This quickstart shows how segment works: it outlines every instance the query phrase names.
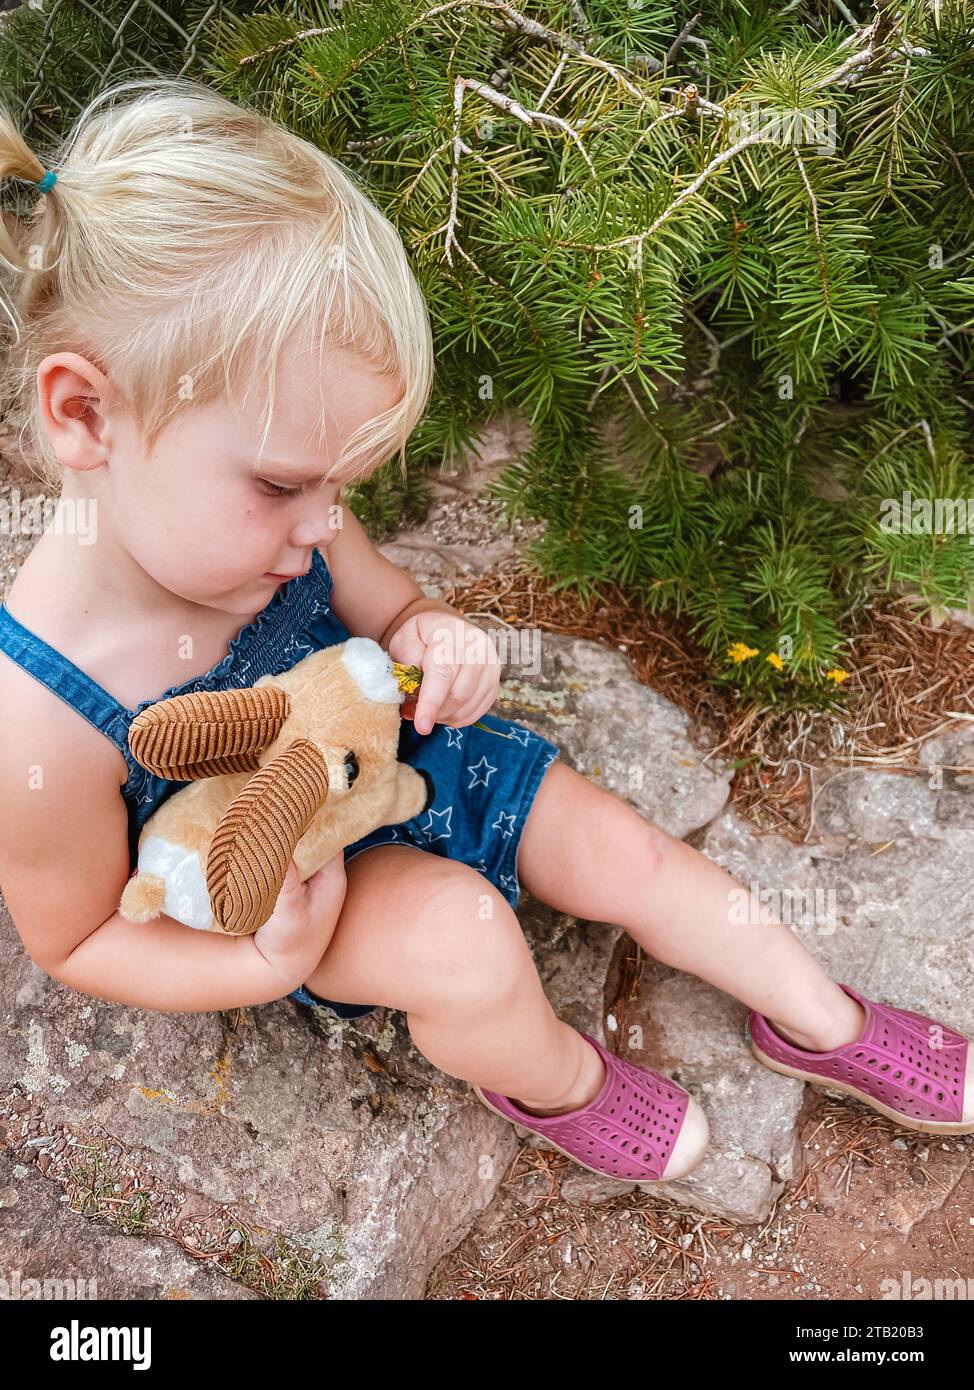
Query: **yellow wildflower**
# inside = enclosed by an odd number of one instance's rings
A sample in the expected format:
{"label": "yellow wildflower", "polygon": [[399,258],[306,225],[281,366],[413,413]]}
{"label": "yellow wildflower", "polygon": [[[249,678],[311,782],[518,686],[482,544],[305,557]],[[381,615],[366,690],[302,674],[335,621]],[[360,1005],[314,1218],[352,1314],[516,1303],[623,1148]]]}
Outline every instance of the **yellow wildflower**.
{"label": "yellow wildflower", "polygon": [[408,695],[413,695],[420,685],[423,673],[420,667],[413,665],[407,665],[392,661],[393,673],[402,692]]}
{"label": "yellow wildflower", "polygon": [[775,669],[780,670],[783,668],[783,660],[777,652],[769,652],[766,657],[766,661],[772,665]]}
{"label": "yellow wildflower", "polygon": [[[401,691],[408,696],[413,696],[419,688],[423,677],[423,669],[415,665],[407,665],[392,660],[393,674]],[[510,738],[514,735],[505,734],[491,728],[478,719],[472,726],[502,737]]]}
{"label": "yellow wildflower", "polygon": [[826,672],[826,678],[831,680],[838,684],[847,679],[850,673],[840,668],[833,668]]}
{"label": "yellow wildflower", "polygon": [[734,663],[741,663],[758,654],[758,649],[749,647],[744,643],[739,641],[734,643],[728,648],[727,655]]}

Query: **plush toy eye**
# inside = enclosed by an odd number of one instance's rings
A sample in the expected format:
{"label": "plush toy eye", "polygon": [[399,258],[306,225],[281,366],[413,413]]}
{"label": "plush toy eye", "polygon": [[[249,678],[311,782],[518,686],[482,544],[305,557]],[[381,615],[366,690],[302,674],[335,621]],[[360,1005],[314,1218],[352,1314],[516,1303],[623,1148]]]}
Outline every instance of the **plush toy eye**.
{"label": "plush toy eye", "polygon": [[351,786],[358,776],[359,771],[359,767],[357,759],[354,753],[350,751],[345,756],[344,763],[348,770],[348,785]]}

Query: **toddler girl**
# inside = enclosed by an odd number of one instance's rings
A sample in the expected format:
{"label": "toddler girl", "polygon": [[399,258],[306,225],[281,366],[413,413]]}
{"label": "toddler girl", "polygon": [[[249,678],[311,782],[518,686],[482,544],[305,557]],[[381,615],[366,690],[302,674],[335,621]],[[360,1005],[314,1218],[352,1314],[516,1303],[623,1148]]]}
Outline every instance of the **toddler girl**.
{"label": "toddler girl", "polygon": [[[0,123],[0,176],[33,182],[43,195],[16,243],[3,231],[0,249],[9,268],[11,337],[5,394],[60,500],[56,523],[43,532],[0,609],[0,878],[9,910],[32,960],[52,977],[90,995],[157,1010],[221,1010],[289,997],[352,1018],[380,1005],[404,1011],[413,1042],[436,1067],[470,1082],[480,1101],[592,1171],[630,1182],[681,1178],[702,1160],[709,1136],[704,1111],[682,1086],[561,1022],[547,1001],[515,913],[522,888],[566,915],[621,925],[654,957],[705,979],[748,1005],[751,1050],[771,1069],[851,1094],[906,1127],[942,1134],[974,1132],[967,1038],[946,1026],[831,981],[793,933],[755,902],[755,926],[737,926],[731,876],[560,761],[556,744],[489,712],[499,691],[499,659],[485,635],[379,555],[340,493],[401,451],[426,407],[433,371],[427,310],[395,230],[333,157],[187,78],[123,82],[91,101],[49,165],[28,148],[8,115]],[[170,695],[245,687],[353,634],[375,638],[396,660],[422,666],[425,678],[402,723],[399,757],[427,773],[432,797],[420,815],[355,841],[302,885],[292,862],[270,919],[251,937],[196,931],[167,917],[133,926],[116,911],[145,819],[182,784],[150,776],[129,753],[126,731],[137,712]]]}

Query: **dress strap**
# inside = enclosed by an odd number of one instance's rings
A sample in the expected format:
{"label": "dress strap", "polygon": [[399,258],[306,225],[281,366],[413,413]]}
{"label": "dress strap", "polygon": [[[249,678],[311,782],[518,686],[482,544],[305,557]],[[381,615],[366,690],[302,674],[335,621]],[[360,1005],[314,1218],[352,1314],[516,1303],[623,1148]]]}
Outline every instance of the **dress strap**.
{"label": "dress strap", "polygon": [[121,704],[68,658],[15,618],[4,603],[0,603],[0,650],[54,693],[124,751],[127,747],[126,724],[126,710]]}
{"label": "dress strap", "polygon": [[308,574],[294,579],[276,593],[265,608],[229,642],[227,655],[206,673],[175,686],[129,710],[62,653],[20,622],[0,601],[0,649],[106,736],[121,750],[134,768],[128,744],[128,727],[133,717],[156,701],[196,690],[228,688],[235,685],[248,685],[265,672],[285,669],[314,648],[300,638],[317,617],[329,614],[332,576],[322,553],[316,547]]}

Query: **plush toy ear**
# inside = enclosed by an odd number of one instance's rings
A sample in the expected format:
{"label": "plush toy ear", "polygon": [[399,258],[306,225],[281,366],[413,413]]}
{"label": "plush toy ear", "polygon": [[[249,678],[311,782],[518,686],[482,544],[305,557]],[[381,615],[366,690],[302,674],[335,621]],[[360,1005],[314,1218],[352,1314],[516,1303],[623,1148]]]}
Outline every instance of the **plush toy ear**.
{"label": "plush toy ear", "polygon": [[211,840],[206,869],[206,881],[214,917],[223,931],[236,936],[255,932],[271,915],[296,846],[328,794],[329,779],[326,758],[318,746],[308,739],[298,739],[260,770],[227,807]]}
{"label": "plush toy ear", "polygon": [[191,781],[234,772],[258,770],[260,752],[278,737],[291,708],[288,693],[272,685],[260,687],[190,693],[160,701],[143,710],[129,725],[128,744],[136,760],[151,772],[168,780]]}

